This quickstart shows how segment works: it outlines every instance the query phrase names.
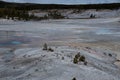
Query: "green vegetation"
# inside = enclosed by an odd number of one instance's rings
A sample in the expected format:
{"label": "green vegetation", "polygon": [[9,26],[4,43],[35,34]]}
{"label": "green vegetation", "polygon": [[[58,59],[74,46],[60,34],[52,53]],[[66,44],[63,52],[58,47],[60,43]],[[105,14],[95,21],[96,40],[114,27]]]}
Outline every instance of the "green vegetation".
{"label": "green vegetation", "polygon": [[50,47],[49,46],[48,51],[53,52],[55,51]]}
{"label": "green vegetation", "polygon": [[95,16],[96,15],[92,14],[91,13],[90,18],[95,18]]}
{"label": "green vegetation", "polygon": [[55,4],[39,4],[25,3],[12,3],[1,1],[0,2],[0,8],[10,8],[14,7],[15,9],[22,10],[35,10],[40,9],[44,10],[49,9],[86,9],[84,10],[89,9],[98,9],[96,10],[103,9],[119,9],[120,7],[120,3],[116,3],[102,4],[89,4],[75,5],[69,5]]}
{"label": "green vegetation", "polygon": [[79,61],[85,62],[85,56],[80,56],[79,59]]}
{"label": "green vegetation", "polygon": [[79,52],[78,54],[75,55],[73,62],[74,64],[78,64],[80,56]]}
{"label": "green vegetation", "polygon": [[[36,20],[51,19],[62,19],[66,17],[64,16],[59,12],[57,10],[61,9],[76,9],[72,12],[74,13],[78,13],[82,11],[80,10],[93,9],[99,10],[102,9],[119,9],[120,7],[120,3],[103,4],[93,4],[89,5],[91,4],[83,5],[61,5],[55,4],[57,5],[53,4],[40,4],[24,3],[12,3],[1,1],[0,2],[0,18],[15,20],[25,20],[23,21]],[[35,16],[34,13],[30,14],[29,11],[32,10],[39,10],[37,9],[44,10],[54,10],[56,11],[51,11],[47,13],[49,14],[42,17]],[[90,17],[91,18],[95,18],[95,15],[91,14]],[[56,10],[54,9],[58,9]]]}
{"label": "green vegetation", "polygon": [[73,62],[74,64],[78,64],[78,62],[79,62],[77,58],[74,58]]}
{"label": "green vegetation", "polygon": [[48,47],[46,43],[43,45],[43,50],[48,50]]}
{"label": "green vegetation", "polygon": [[48,45],[45,43],[43,46],[43,50],[53,52],[55,51],[50,47],[48,49]]}
{"label": "green vegetation", "polygon": [[80,62],[84,62],[84,65],[87,65],[87,63],[85,59],[85,56],[81,55],[79,54],[81,53],[77,53],[74,58],[73,62],[74,64],[78,64]]}
{"label": "green vegetation", "polygon": [[54,11],[52,11],[48,12],[48,18],[53,19],[62,19],[66,17],[61,14],[61,13],[56,10]]}
{"label": "green vegetation", "polygon": [[[79,13],[83,10],[92,9],[100,10],[101,9],[119,9],[120,7],[120,3],[103,4],[93,4],[89,5],[91,4],[83,5],[64,5],[60,4],[62,5],[55,4],[57,5],[53,4],[37,4],[27,3],[29,4],[25,3],[12,3],[1,1],[0,2],[0,18],[15,20],[25,20],[23,21],[36,20],[51,19],[60,19],[67,18],[58,11],[56,10],[63,9],[70,9],[74,10],[73,13]],[[53,11],[48,12],[48,14],[42,17],[35,16],[34,13],[30,14],[29,11],[32,10],[40,10],[38,9],[43,10],[55,10]],[[92,14],[91,13],[90,18],[95,18],[96,16]]]}
{"label": "green vegetation", "polygon": [[50,19],[60,19],[65,18],[60,12],[56,11],[51,11],[47,13],[49,14],[42,16],[44,17],[39,17],[34,15],[34,13],[32,13],[30,14],[28,10],[25,9],[21,10],[13,8],[0,8],[0,18],[11,20],[22,20],[26,21],[33,20],[37,20]]}
{"label": "green vegetation", "polygon": [[24,10],[17,10],[13,8],[9,9],[10,8],[0,8],[0,18],[2,18],[14,20],[26,20],[26,21],[30,19],[28,12]]}
{"label": "green vegetation", "polygon": [[48,17],[47,16],[39,17],[35,16],[34,13],[30,14],[29,15],[29,11],[28,11],[24,9],[25,10],[20,10],[13,8],[0,8],[0,18],[11,20],[22,20],[26,21],[33,20],[38,20],[47,19]]}

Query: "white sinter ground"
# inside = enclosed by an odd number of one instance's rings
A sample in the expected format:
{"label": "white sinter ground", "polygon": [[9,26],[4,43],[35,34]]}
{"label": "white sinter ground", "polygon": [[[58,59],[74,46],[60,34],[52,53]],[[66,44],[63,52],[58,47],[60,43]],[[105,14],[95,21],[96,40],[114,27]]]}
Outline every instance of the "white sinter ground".
{"label": "white sinter ground", "polygon": [[[17,80],[70,80],[74,77],[78,80],[119,80],[120,78],[119,73],[120,75],[120,69],[116,67],[113,63],[114,63],[116,59],[115,60],[116,55],[111,51],[98,48],[87,48],[77,49],[70,47],[63,46],[61,47],[52,47],[54,50],[54,52],[44,51],[43,52],[42,48],[24,48],[18,49],[13,52],[9,52],[9,48],[5,50],[1,48],[0,72],[0,80],[10,80],[8,79]],[[75,55],[80,52],[80,55],[84,55],[87,62],[87,65],[83,65],[85,64],[82,62],[77,63],[79,64],[74,64],[73,61]],[[113,56],[109,56],[110,53]],[[8,55],[9,53],[9,57],[8,59]]]}
{"label": "white sinter ground", "polygon": [[[106,43],[111,41],[116,42],[117,45],[119,45],[120,33],[119,34],[120,26],[120,18],[118,12],[120,12],[119,10],[108,11],[108,13],[107,10],[103,11],[94,13],[99,14],[101,15],[96,15],[101,17],[101,18],[89,19],[65,19],[55,20],[33,21],[26,22],[1,19],[0,22],[0,42],[5,41],[13,40],[15,37],[15,40],[21,41],[21,39],[26,40],[25,38],[31,39],[33,43],[32,45],[36,43],[36,45],[42,45],[46,42],[48,42],[48,46],[52,48],[54,51],[52,52],[43,50],[43,47],[38,46],[33,48],[29,46],[27,46],[27,48],[21,46],[26,45],[28,45],[28,43],[23,44],[19,45],[22,47],[13,47],[16,49],[10,48],[8,45],[9,48],[0,48],[0,80],[71,80],[75,77],[78,80],[120,80],[120,68],[113,63],[117,60],[116,58],[117,56],[114,51],[106,49],[107,48],[101,47],[92,47],[94,46],[86,47],[79,47],[79,48],[71,46],[65,46],[66,44],[74,42],[83,42],[106,41]],[[85,60],[87,63],[87,65],[84,64],[84,62],[79,62],[78,64],[74,64],[73,61],[76,54],[79,54],[85,56]],[[54,45],[56,46],[50,46],[55,44],[52,43],[59,41],[58,42],[60,41],[62,46]],[[74,14],[70,14],[71,18],[77,18],[72,15],[76,15]],[[40,38],[40,41],[34,40],[34,38]],[[84,15],[89,12],[89,10],[84,12],[86,13]],[[41,41],[42,38],[43,41]],[[80,14],[81,15],[84,13]],[[1,44],[0,45],[2,47]]]}

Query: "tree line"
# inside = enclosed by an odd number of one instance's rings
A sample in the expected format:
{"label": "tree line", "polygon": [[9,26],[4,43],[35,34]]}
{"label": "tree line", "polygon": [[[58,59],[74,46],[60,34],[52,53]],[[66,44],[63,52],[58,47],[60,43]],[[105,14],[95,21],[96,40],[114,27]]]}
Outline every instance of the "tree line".
{"label": "tree line", "polygon": [[0,18],[2,18],[10,20],[23,20],[27,21],[32,20],[37,20],[50,19],[62,19],[66,17],[64,16],[59,12],[57,11],[53,11],[47,12],[49,13],[41,17],[33,15],[35,14],[31,12],[29,14],[29,11],[25,9],[21,10],[13,8],[0,8]]}
{"label": "tree line", "polygon": [[35,13],[31,13],[31,15],[28,10],[20,10],[13,8],[0,8],[0,18],[2,18],[10,20],[22,20],[26,21],[33,20],[39,20],[47,18],[45,17],[38,17],[33,14]]}
{"label": "tree line", "polygon": [[2,18],[14,20],[28,20],[30,17],[28,11],[23,10],[19,10],[6,8],[0,8],[0,18]]}
{"label": "tree line", "polygon": [[119,9],[120,7],[120,3],[112,3],[106,4],[108,3],[104,4],[106,3],[102,4],[85,4],[71,5],[56,4],[41,4],[27,3],[16,3],[8,2],[0,1],[0,8],[10,8],[14,7],[16,9],[21,10],[25,10],[23,9],[28,10],[43,9],[43,10],[50,9]]}

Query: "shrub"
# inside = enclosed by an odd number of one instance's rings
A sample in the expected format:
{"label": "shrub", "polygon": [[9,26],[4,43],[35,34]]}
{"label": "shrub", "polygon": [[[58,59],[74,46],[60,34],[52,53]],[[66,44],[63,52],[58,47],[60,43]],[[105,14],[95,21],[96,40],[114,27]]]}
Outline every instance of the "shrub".
{"label": "shrub", "polygon": [[77,53],[74,58],[73,62],[74,64],[78,64],[80,56],[80,53]]}
{"label": "shrub", "polygon": [[43,50],[50,51],[50,52],[54,52],[54,51],[50,46],[49,49],[46,43],[43,45]]}
{"label": "shrub", "polygon": [[95,18],[95,15],[91,14],[90,17],[91,18]]}
{"label": "shrub", "polygon": [[48,50],[48,47],[46,43],[43,45],[43,50]]}
{"label": "shrub", "polygon": [[77,80],[75,77],[71,80]]}
{"label": "shrub", "polygon": [[48,51],[53,52],[55,51],[51,48],[49,48]]}
{"label": "shrub", "polygon": [[73,60],[74,65],[75,64],[78,64],[78,62],[84,62],[84,65],[87,65],[87,62],[85,60],[85,56],[81,56],[79,52],[78,54],[76,54]]}
{"label": "shrub", "polygon": [[84,56],[80,56],[79,59],[79,61],[85,62],[85,57]]}
{"label": "shrub", "polygon": [[77,59],[80,57],[80,53],[79,53],[75,55],[75,59],[76,57]]}
{"label": "shrub", "polygon": [[76,58],[74,58],[73,62],[74,64],[78,64],[78,59]]}
{"label": "shrub", "polygon": [[111,57],[112,57],[112,54],[109,53],[108,55]]}

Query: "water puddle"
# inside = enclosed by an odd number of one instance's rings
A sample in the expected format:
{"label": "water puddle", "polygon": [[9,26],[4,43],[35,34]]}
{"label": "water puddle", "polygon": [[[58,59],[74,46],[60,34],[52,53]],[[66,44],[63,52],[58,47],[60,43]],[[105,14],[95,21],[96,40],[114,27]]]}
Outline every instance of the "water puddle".
{"label": "water puddle", "polygon": [[22,32],[8,31],[0,31],[0,47],[13,46],[25,44],[29,43],[31,40],[30,38],[23,35],[17,35],[22,33]]}
{"label": "water puddle", "polygon": [[24,43],[20,41],[7,41],[5,42],[0,42],[0,46],[4,46],[13,45],[19,45]]}
{"label": "water puddle", "polygon": [[97,29],[95,33],[98,35],[102,35],[109,34],[113,34],[113,31],[108,29],[98,29],[98,31]]}

